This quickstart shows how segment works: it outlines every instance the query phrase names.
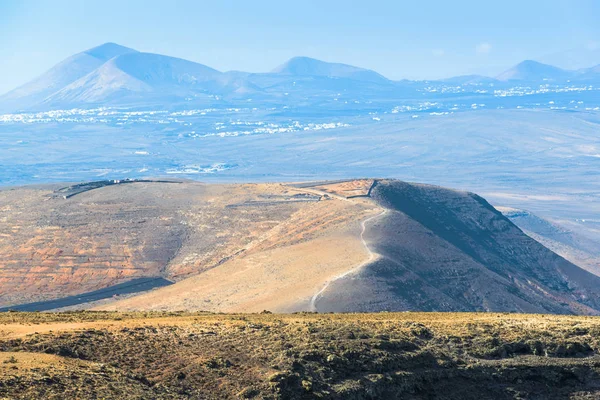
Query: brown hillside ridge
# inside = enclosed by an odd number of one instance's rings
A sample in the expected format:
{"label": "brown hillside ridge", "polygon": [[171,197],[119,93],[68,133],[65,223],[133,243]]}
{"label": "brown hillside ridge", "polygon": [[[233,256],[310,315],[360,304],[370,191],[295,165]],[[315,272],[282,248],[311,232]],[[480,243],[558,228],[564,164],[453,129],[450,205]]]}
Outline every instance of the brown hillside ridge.
{"label": "brown hillside ridge", "polygon": [[112,310],[198,310],[234,312],[351,311],[499,311],[584,314],[600,314],[600,278],[563,259],[529,237],[477,194],[392,180],[356,179],[352,180],[278,184],[206,184],[197,182],[129,181],[114,184],[92,183],[64,188],[57,186],[13,188],[0,191],[0,307],[30,310],[89,308]]}
{"label": "brown hillside ridge", "polygon": [[232,314],[139,312],[135,313],[76,312],[66,313],[11,313],[0,313],[0,398],[15,399],[356,399],[449,399],[473,400],[536,399],[596,399],[600,397],[600,322],[597,317],[482,313],[272,314]]}

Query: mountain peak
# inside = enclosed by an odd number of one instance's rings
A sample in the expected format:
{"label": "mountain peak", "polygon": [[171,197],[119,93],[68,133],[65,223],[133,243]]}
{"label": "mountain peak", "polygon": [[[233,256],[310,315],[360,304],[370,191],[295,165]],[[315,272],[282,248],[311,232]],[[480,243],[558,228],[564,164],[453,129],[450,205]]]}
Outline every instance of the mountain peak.
{"label": "mountain peak", "polygon": [[560,68],[547,64],[533,60],[527,59],[517,64],[514,68],[518,68],[524,70],[524,69],[528,69],[534,71],[543,70],[565,71]]}
{"label": "mountain peak", "polygon": [[[298,75],[321,75],[329,70],[329,66],[333,65],[335,64],[304,56],[297,56],[292,58],[291,58],[283,64],[274,69],[272,72],[276,73]],[[349,66],[347,67],[359,69],[360,68]]]}
{"label": "mountain peak", "polygon": [[288,67],[307,67],[323,65],[334,64],[328,62],[317,59],[311,57],[303,56],[296,56],[291,58],[286,62],[278,68]]}
{"label": "mountain peak", "polygon": [[125,54],[131,53],[135,53],[138,51],[112,42],[108,42],[103,44],[85,51],[83,53],[91,56],[103,61],[106,61],[114,57]]}
{"label": "mountain peak", "polygon": [[544,65],[548,66],[550,64],[545,64],[534,60],[528,59],[516,64],[519,66],[544,66]]}
{"label": "mountain peak", "polygon": [[386,78],[374,71],[346,64],[338,63],[332,63],[304,56],[298,56],[292,58],[272,71],[273,73],[300,76],[313,76],[335,78],[342,78],[357,79],[373,81],[388,81]]}
{"label": "mountain peak", "polygon": [[124,54],[137,53],[137,51],[114,43],[105,43],[101,45],[73,55],[69,57],[53,67],[37,78],[17,88],[2,96],[2,101],[8,101],[14,108],[26,107],[39,102],[64,87],[72,83],[91,72],[113,58]]}
{"label": "mountain peak", "polygon": [[514,80],[531,81],[552,80],[556,80],[568,78],[572,75],[572,72],[557,67],[532,60],[525,60],[499,75],[495,78],[501,81],[510,81]]}

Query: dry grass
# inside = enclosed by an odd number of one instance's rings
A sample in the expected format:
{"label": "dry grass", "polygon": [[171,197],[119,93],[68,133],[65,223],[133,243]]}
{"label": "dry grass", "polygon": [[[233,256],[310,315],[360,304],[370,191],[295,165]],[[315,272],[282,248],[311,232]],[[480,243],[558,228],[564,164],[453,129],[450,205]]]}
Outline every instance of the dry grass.
{"label": "dry grass", "polygon": [[600,345],[600,318],[586,317],[504,314],[450,313],[304,314],[121,313],[78,312],[61,314],[39,313],[6,313],[0,315],[0,360],[10,360],[1,364],[0,395],[9,398],[281,398],[285,399],[314,398],[362,399],[373,398],[447,398],[451,399],[524,398],[596,398],[600,393],[600,357],[596,356]]}

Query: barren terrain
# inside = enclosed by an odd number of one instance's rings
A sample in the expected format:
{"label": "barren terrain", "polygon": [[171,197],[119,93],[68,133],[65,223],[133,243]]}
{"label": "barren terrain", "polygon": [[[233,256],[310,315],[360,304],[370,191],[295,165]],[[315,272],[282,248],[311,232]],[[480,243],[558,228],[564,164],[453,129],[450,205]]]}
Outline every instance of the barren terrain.
{"label": "barren terrain", "polygon": [[[271,297],[278,299],[278,290],[295,294],[289,304],[306,301],[323,281],[365,258],[367,253],[359,239],[360,221],[378,210],[377,206],[359,199],[351,202],[305,190],[279,184],[239,185],[207,185],[199,183],[141,183],[116,185],[88,191],[66,199],[54,195],[53,188],[0,190],[0,202],[3,212],[0,222],[0,306],[74,295],[118,284],[138,277],[162,277],[175,282],[190,276],[202,275],[204,280],[222,282],[220,287],[208,286],[222,298],[229,298],[230,293],[249,289],[262,294],[271,287]],[[210,293],[206,291],[205,302],[193,304],[193,308],[222,309],[248,303],[246,309],[274,305],[266,298],[253,305],[253,294],[246,294],[239,300],[228,299],[228,303],[211,302]],[[277,282],[287,282],[290,286],[279,286]]]}
{"label": "barren terrain", "polygon": [[[467,192],[392,180],[358,179],[349,180],[278,184],[210,184],[182,181],[159,182],[155,181],[93,182],[80,185],[13,188],[0,191],[0,305],[5,309],[34,310],[89,308],[108,310],[201,310],[217,312],[374,311],[496,311],[589,314],[600,314],[600,278],[553,253],[527,235],[481,197]],[[131,287],[136,281],[148,283]]]}
{"label": "barren terrain", "polygon": [[600,322],[595,317],[478,313],[299,314],[117,313],[87,313],[0,313],[0,398],[95,399],[185,399],[192,398],[215,399],[243,398],[282,399],[418,399],[590,399],[600,397]]}

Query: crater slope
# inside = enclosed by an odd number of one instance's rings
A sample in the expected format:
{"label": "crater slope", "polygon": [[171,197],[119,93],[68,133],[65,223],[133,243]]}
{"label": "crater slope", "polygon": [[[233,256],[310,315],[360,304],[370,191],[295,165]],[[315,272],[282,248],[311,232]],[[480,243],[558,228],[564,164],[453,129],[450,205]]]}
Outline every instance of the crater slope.
{"label": "crater slope", "polygon": [[379,257],[354,274],[347,275],[331,284],[316,303],[317,311],[379,311],[383,310],[492,311],[570,313],[597,314],[600,306],[597,295],[600,289],[600,278],[555,254],[528,236],[482,198],[472,193],[455,191],[439,187],[394,181],[379,182],[372,192],[372,200],[389,211],[372,224],[365,235],[368,244]]}
{"label": "crater slope", "polygon": [[[206,184],[195,182],[130,182],[126,185],[78,185],[73,197],[61,196],[66,189],[58,187],[31,187],[0,190],[0,308],[69,297],[69,307],[120,310],[201,310],[235,312],[280,311],[498,311],[588,314],[600,314],[600,278],[553,253],[527,235],[482,198],[472,193],[392,180],[357,179],[353,180],[279,184]],[[163,286],[152,290],[120,292],[112,288],[142,278],[153,278]],[[72,304],[80,296],[81,304]]]}

